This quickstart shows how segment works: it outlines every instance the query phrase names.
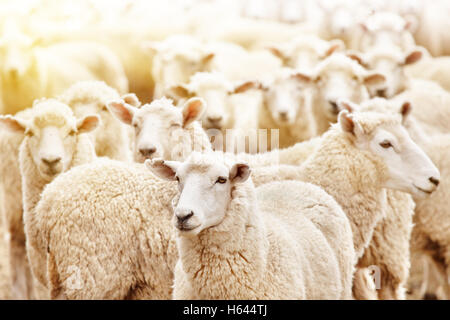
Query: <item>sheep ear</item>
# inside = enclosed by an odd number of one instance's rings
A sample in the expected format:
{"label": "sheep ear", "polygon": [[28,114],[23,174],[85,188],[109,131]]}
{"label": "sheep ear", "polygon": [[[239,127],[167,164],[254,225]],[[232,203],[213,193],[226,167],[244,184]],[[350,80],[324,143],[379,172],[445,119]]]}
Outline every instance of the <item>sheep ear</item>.
{"label": "sheep ear", "polygon": [[313,76],[303,72],[296,72],[292,74],[291,77],[294,78],[299,81],[305,83],[310,83],[315,80]]}
{"label": "sheep ear", "polygon": [[245,92],[252,89],[259,89],[263,90],[265,89],[261,83],[257,81],[246,81],[244,82],[239,84],[235,86],[234,90],[229,93],[233,94],[237,94]]}
{"label": "sheep ear", "polygon": [[386,79],[385,76],[379,73],[374,72],[372,73],[368,73],[364,78],[364,84],[368,86],[377,86],[385,83]]}
{"label": "sheep ear", "polygon": [[232,183],[241,183],[246,181],[249,177],[251,171],[249,166],[245,163],[237,163],[235,164],[234,164],[230,171],[229,178]]}
{"label": "sheep ear", "polygon": [[97,115],[88,115],[83,118],[78,120],[77,123],[77,127],[78,133],[86,133],[90,132],[95,129],[100,125],[100,117]]}
{"label": "sheep ear", "polygon": [[329,42],[330,45],[328,49],[325,53],[324,58],[325,58],[331,55],[335,52],[341,50],[345,49],[345,45],[343,41],[339,39],[334,39]]}
{"label": "sheep ear", "polygon": [[362,66],[366,68],[367,68],[368,65],[364,58],[362,54],[353,50],[349,50],[348,52],[347,50],[346,56],[355,61]]}
{"label": "sheep ear", "polygon": [[160,178],[166,180],[172,181],[176,180],[176,171],[180,163],[176,161],[166,161],[162,159],[152,159],[154,160],[147,159],[145,162],[146,167],[155,175]]}
{"label": "sheep ear", "polygon": [[183,116],[183,127],[185,127],[192,123],[192,122],[201,118],[206,109],[206,103],[202,98],[194,97],[195,98],[190,98],[183,106],[182,112]]}
{"label": "sheep ear", "polygon": [[406,65],[413,64],[420,60],[422,57],[422,52],[418,50],[415,50],[411,52],[406,56],[403,64]]}
{"label": "sheep ear", "polygon": [[339,108],[339,110],[346,110],[350,113],[357,111],[359,108],[360,107],[356,104],[348,100],[344,99],[338,99],[337,104]]}
{"label": "sheep ear", "polygon": [[275,56],[282,60],[285,60],[286,58],[285,54],[283,53],[281,49],[275,46],[268,46],[270,47],[265,48]]}
{"label": "sheep ear", "polygon": [[106,104],[107,109],[118,119],[122,122],[126,124],[131,125],[132,121],[136,108],[122,100],[118,100],[116,101],[111,101]]}
{"label": "sheep ear", "polygon": [[21,133],[25,133],[26,130],[29,126],[29,121],[17,118],[10,115],[2,115],[4,116],[0,116],[0,123],[3,127],[12,132]]}
{"label": "sheep ear", "polygon": [[402,122],[404,123],[408,117],[412,110],[412,106],[410,102],[409,101],[405,101],[402,105],[400,109],[400,113],[402,116]]}
{"label": "sheep ear", "polygon": [[202,65],[208,64],[215,56],[215,53],[211,52],[207,53],[206,53],[201,60]]}
{"label": "sheep ear", "polygon": [[343,110],[339,113],[338,118],[338,123],[340,124],[341,128],[344,132],[347,132],[352,134],[355,135],[355,124],[352,116],[349,112],[348,110]]}
{"label": "sheep ear", "polygon": [[132,93],[128,93],[121,96],[121,99],[125,101],[124,102],[132,106],[136,107],[140,107],[141,105],[141,103],[136,95],[137,94]]}
{"label": "sheep ear", "polygon": [[172,99],[177,102],[178,101],[192,96],[188,89],[185,85],[175,85],[168,87],[164,92],[165,96]]}

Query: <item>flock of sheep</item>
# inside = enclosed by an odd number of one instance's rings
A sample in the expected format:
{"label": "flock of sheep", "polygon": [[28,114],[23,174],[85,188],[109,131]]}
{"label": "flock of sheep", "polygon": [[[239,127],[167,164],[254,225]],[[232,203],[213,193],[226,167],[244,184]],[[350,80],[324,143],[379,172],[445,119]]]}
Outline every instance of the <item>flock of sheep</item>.
{"label": "flock of sheep", "polygon": [[450,91],[450,38],[433,30],[442,30],[442,13],[450,10],[443,0],[426,6],[424,1],[337,1],[332,5],[321,0],[239,1],[67,1],[37,0],[20,7],[9,1],[0,16],[0,299],[450,299]]}

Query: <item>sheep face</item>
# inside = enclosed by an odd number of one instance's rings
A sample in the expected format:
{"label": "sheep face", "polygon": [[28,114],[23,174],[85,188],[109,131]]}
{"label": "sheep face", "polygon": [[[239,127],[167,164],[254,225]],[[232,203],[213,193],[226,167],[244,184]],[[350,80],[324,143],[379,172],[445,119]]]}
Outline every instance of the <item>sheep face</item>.
{"label": "sheep face", "polygon": [[[220,130],[232,128],[233,120],[233,107],[230,97],[232,85],[221,75],[220,80],[217,75],[209,73],[198,73],[191,79],[192,81],[187,85],[180,85],[172,86],[166,90],[165,94],[179,103],[193,96],[200,97],[204,99],[208,107],[201,120],[203,128],[208,129],[218,129]],[[196,81],[197,74],[200,78],[203,75],[210,77],[211,82],[205,82],[209,79],[197,79],[201,81]]]}
{"label": "sheep face", "polygon": [[382,85],[369,87],[369,92],[372,97],[376,96],[386,98],[390,98],[405,89],[408,83],[408,79],[404,71],[405,66],[416,62],[420,60],[422,56],[422,52],[418,50],[414,50],[406,54],[399,52],[378,51],[374,51],[365,55],[360,55],[357,53],[350,54],[351,57],[362,64],[362,65],[383,75],[386,80]]}
{"label": "sheep face", "polygon": [[304,79],[309,82],[314,82],[315,88],[315,100],[314,107],[317,114],[327,122],[335,122],[338,114],[341,111],[337,103],[338,99],[346,99],[357,102],[363,101],[369,98],[368,87],[377,86],[384,82],[384,76],[377,73],[356,74],[344,69],[326,69],[319,73],[314,77],[305,76]]}
{"label": "sheep face", "polygon": [[310,36],[301,36],[290,43],[279,45],[272,45],[267,48],[270,52],[283,61],[284,66],[292,68],[302,68],[300,69],[310,68],[314,66],[323,59],[324,59],[333,53],[344,48],[345,46],[341,40],[336,40],[326,41],[316,37]]}
{"label": "sheep face", "polygon": [[296,121],[297,117],[302,115],[302,113],[306,112],[305,108],[306,92],[307,90],[302,82],[294,75],[287,76],[288,77],[274,81],[264,92],[264,102],[270,112],[273,119],[277,125],[282,126],[291,125]]}
{"label": "sheep face", "polygon": [[407,21],[396,13],[388,12],[379,12],[369,17],[361,26],[363,32],[359,49],[364,52],[368,52],[371,48],[396,47],[402,49],[406,48],[409,44],[413,43],[411,32],[413,31],[413,25],[411,21]]}
{"label": "sheep face", "polygon": [[107,104],[107,108],[120,120],[126,124],[133,126],[135,133],[134,156],[136,161],[141,163],[148,159],[159,157],[166,159],[179,159],[183,158],[196,148],[195,141],[191,141],[191,137],[188,131],[192,126],[194,121],[199,119],[202,115],[205,109],[205,103],[202,99],[196,98],[191,98],[181,107],[175,107],[170,99],[161,98],[139,108],[126,103],[124,100],[113,101]]}
{"label": "sheep face", "polygon": [[23,142],[31,155],[32,159],[42,178],[50,180],[60,173],[66,171],[70,165],[76,150],[77,140],[77,135],[83,133],[89,132],[96,128],[100,121],[99,117],[96,115],[87,116],[77,121],[73,115],[71,109],[66,105],[55,101],[47,100],[36,104],[33,108],[33,117],[28,120],[24,120],[9,116],[3,116],[0,120],[3,124],[7,125],[9,129],[21,132],[25,134]]}
{"label": "sheep face", "polygon": [[[439,182],[440,174],[438,170],[429,158],[423,151],[410,137],[407,131],[402,125],[402,119],[400,115],[389,115],[378,113],[357,113],[349,114],[346,109],[339,114],[339,122],[343,131],[350,132],[356,148],[367,151],[373,156],[374,162],[382,163],[381,167],[384,167],[385,177],[381,183],[383,187],[407,192],[419,196],[423,196],[433,192],[436,188]],[[365,122],[364,117],[370,116],[371,120]]]}
{"label": "sheep face", "polygon": [[182,163],[171,161],[155,160],[146,162],[147,166],[158,176],[167,180],[178,181],[180,193],[179,197],[173,202],[174,208],[174,212],[173,223],[182,236],[191,236],[196,235],[208,228],[213,227],[221,223],[224,219],[232,197],[232,190],[234,185],[247,180],[250,174],[250,170],[247,164],[239,163],[228,164],[214,155],[206,155],[198,153],[192,153],[186,161]]}

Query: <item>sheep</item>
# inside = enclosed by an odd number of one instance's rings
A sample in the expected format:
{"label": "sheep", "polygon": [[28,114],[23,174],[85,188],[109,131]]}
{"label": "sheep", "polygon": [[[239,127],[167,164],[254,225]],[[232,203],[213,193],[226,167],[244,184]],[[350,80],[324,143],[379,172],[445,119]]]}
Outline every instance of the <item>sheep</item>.
{"label": "sheep", "polygon": [[143,105],[138,108],[128,103],[123,99],[109,101],[106,106],[111,113],[118,119],[125,124],[133,127],[135,136],[133,150],[134,160],[137,162],[144,162],[147,158],[158,157],[163,157],[166,159],[179,159],[185,157],[192,149],[199,150],[210,150],[211,144],[208,137],[201,127],[197,120],[205,111],[205,100],[198,98],[192,98],[186,101],[182,107],[175,107],[171,99],[163,98],[152,101],[152,103]]}
{"label": "sheep", "polygon": [[277,142],[279,148],[285,148],[293,145],[297,142],[307,140],[317,135],[316,122],[313,113],[313,105],[312,101],[314,92],[305,82],[302,74],[299,75],[296,70],[288,68],[284,68],[277,71],[275,75],[268,81],[261,82],[257,81],[249,81],[245,82],[239,87],[234,90],[238,92],[244,92],[250,89],[256,88],[262,91],[263,95],[263,100],[261,106],[257,115],[258,119],[258,129],[267,129],[268,150],[273,149],[271,134],[273,129],[278,129],[279,138]]}
{"label": "sheep", "polygon": [[450,78],[448,77],[450,65],[450,59],[448,56],[436,57],[431,57],[427,56],[419,63],[415,64],[406,68],[406,74],[410,77],[422,79],[429,80],[436,82],[447,91],[450,91]]}
{"label": "sheep", "polygon": [[445,90],[436,83],[426,80],[418,79],[414,79],[410,81],[408,89],[397,95],[392,99],[395,101],[410,101],[414,107],[412,110],[412,114],[417,121],[419,121],[422,128],[427,135],[441,134],[450,133],[449,120],[450,122],[450,111],[448,107],[450,100],[450,93]]}
{"label": "sheep", "polygon": [[287,67],[302,69],[312,68],[319,62],[333,53],[344,49],[345,47],[344,43],[340,40],[336,39],[337,40],[326,41],[314,35],[306,35],[297,37],[286,43],[275,44],[268,47],[268,50],[283,61],[283,65]]}
{"label": "sheep", "polygon": [[[25,249],[25,234],[23,228],[23,224],[22,215],[23,211],[22,206],[22,196],[21,179],[18,161],[19,148],[24,136],[22,133],[14,132],[7,130],[1,130],[0,141],[0,151],[1,161],[0,172],[1,182],[0,189],[3,209],[0,211],[8,237],[6,242],[8,246],[8,268],[10,269],[11,297],[13,298],[22,299],[26,298],[29,292],[27,288],[26,279],[32,277],[27,268],[27,259]],[[18,112],[15,116],[23,119],[28,119],[32,116],[31,108]]]}
{"label": "sheep", "polygon": [[364,52],[368,52],[375,48],[389,47],[396,48],[403,52],[411,49],[411,47],[415,46],[415,41],[411,33],[412,29],[414,26],[411,21],[407,21],[403,17],[396,13],[387,11],[382,11],[371,14],[360,26],[362,30],[353,35],[349,48]]}
{"label": "sheep", "polygon": [[214,53],[207,51],[201,41],[191,36],[185,35],[174,35],[161,42],[149,42],[145,46],[154,53],[153,63],[151,72],[155,83],[153,98],[161,98],[164,94],[165,88],[171,85],[187,82],[190,76],[199,71],[207,71],[210,60],[214,57]]}
{"label": "sheep", "polygon": [[[80,117],[89,114],[95,113],[100,115],[102,121],[100,126],[90,134],[92,141],[95,146],[97,156],[103,156],[122,161],[130,161],[132,157],[129,149],[130,143],[127,128],[108,111],[106,104],[112,100],[118,100],[120,97],[118,92],[101,81],[81,81],[71,86],[56,98],[71,107],[76,117]],[[130,104],[135,106],[139,106],[140,102],[134,94],[127,94],[122,97]]]}
{"label": "sheep", "polygon": [[0,106],[0,112],[13,114],[31,105],[36,98],[47,97],[53,97],[61,93],[69,86],[77,81],[95,79],[103,80],[121,93],[126,93],[128,89],[128,83],[121,64],[117,57],[107,48],[97,43],[82,41],[62,42],[39,48],[38,43],[22,33],[10,24],[0,40],[4,44],[0,48],[0,58],[2,62],[1,87],[2,92]]}
{"label": "sheep", "polygon": [[421,49],[417,47],[412,49],[406,53],[402,52],[397,49],[387,47],[385,48],[373,49],[365,53],[360,53],[348,50],[347,55],[361,64],[361,65],[370,70],[374,70],[384,75],[386,80],[382,87],[370,87],[369,92],[372,97],[378,96],[380,97],[391,98],[405,90],[410,86],[410,77],[406,73],[408,67],[418,62],[422,57],[423,53]]}
{"label": "sheep", "polygon": [[[416,205],[409,210],[404,209],[408,207],[406,201],[391,196],[389,200],[392,202],[391,208],[403,208],[394,216],[395,220],[388,221],[375,229],[373,244],[377,244],[379,248],[372,248],[372,259],[390,261],[387,272],[382,272],[382,280],[385,275],[390,275],[400,281],[402,287],[406,282],[408,273],[397,269],[389,270],[391,266],[404,268],[409,267],[409,255],[407,250],[411,245],[411,252],[416,253],[422,251],[435,258],[444,256],[441,252],[429,252],[430,242],[434,241],[444,248],[446,239],[445,231],[438,232],[446,222],[445,214],[449,197],[446,186],[448,171],[446,148],[450,142],[449,134],[429,137],[421,127],[419,122],[414,118],[414,114],[408,115],[411,111],[411,102],[405,101],[400,104],[396,101],[391,101],[377,98],[365,102],[359,106],[359,110],[393,113],[401,112],[404,116],[403,123],[412,137],[425,151],[440,171],[442,184],[438,189],[426,198],[413,197]],[[412,226],[414,221],[414,229],[410,246],[409,242]],[[415,210],[414,218],[408,211]],[[413,237],[424,238],[421,242]],[[387,288],[396,286],[392,283]],[[371,264],[380,265],[378,261]],[[396,296],[404,297],[404,293]],[[438,265],[441,260],[437,259]],[[390,218],[388,213],[386,219]]]}
{"label": "sheep", "polygon": [[[412,224],[412,216],[414,212],[414,204],[410,196],[398,191],[387,190],[386,199],[386,205],[381,205],[378,214],[380,219],[372,225],[374,234],[362,239],[366,241],[366,246],[360,246],[358,267],[366,267],[375,265],[380,266],[382,287],[378,295],[383,298],[404,298],[404,286],[408,277],[409,259],[408,247]],[[265,183],[278,178],[287,179],[304,180],[304,175],[301,167],[289,166],[270,167],[256,170],[254,179],[260,183]],[[318,139],[312,146],[313,152],[303,165],[313,160],[323,147]],[[355,298],[369,298],[361,287],[361,282],[356,282],[354,287]],[[324,179],[313,175],[307,181],[313,182],[327,189],[320,181]],[[354,226],[355,237],[362,231],[355,231],[360,225],[358,220]],[[345,199],[340,200],[340,196],[328,191],[344,206],[340,201],[345,201]],[[355,238],[355,243],[361,243],[361,239]],[[290,149],[298,148],[302,144],[298,144]],[[347,190],[350,188],[341,186],[341,190]],[[412,192],[410,190],[399,188],[403,191]],[[339,188],[333,185],[328,188]],[[397,126],[401,123],[397,118]],[[390,238],[384,239],[388,233]],[[417,154],[424,153],[419,150]],[[383,117],[382,113],[377,117]],[[355,281],[359,278],[355,277]]]}
{"label": "sheep", "polygon": [[71,109],[66,105],[54,99],[38,101],[33,107],[30,118],[24,119],[19,117],[5,116],[0,117],[0,123],[9,130],[24,136],[19,148],[19,166],[22,179],[21,183],[23,203],[23,221],[25,227],[19,222],[12,223],[19,217],[9,217],[9,228],[18,228],[11,233],[11,238],[19,237],[17,241],[11,241],[11,245],[17,242],[16,253],[11,250],[11,263],[16,262],[17,279],[13,279],[13,289],[25,297],[33,297],[33,289],[32,280],[27,261],[23,257],[32,253],[25,251],[24,240],[28,241],[28,236],[20,240],[24,227],[26,235],[27,220],[39,198],[41,192],[45,185],[61,172],[79,164],[90,161],[96,156],[88,137],[80,134],[95,129],[99,121],[98,115],[89,115],[77,121]]}
{"label": "sheep", "polygon": [[413,252],[420,252],[431,257],[433,262],[437,266],[445,281],[443,285],[447,296],[450,294],[450,242],[450,236],[449,232],[450,220],[448,217],[449,204],[450,199],[449,188],[450,167],[448,161],[450,154],[450,133],[445,135],[433,136],[424,148],[441,172],[442,178],[438,189],[428,197],[423,199],[415,199],[416,207],[414,218],[415,231],[425,238],[425,241],[419,242],[420,246],[419,245],[412,248]]}
{"label": "sheep", "polygon": [[[39,282],[49,290],[51,298],[86,299],[94,298],[110,299],[141,298],[170,299],[171,283],[176,257],[176,248],[169,223],[171,198],[176,194],[176,186],[169,183],[160,183],[141,163],[129,164],[104,158],[97,160],[89,164],[78,166],[59,176],[46,186],[27,227],[27,249],[37,254],[29,256],[33,271]],[[188,101],[183,109],[175,107],[166,99],[154,101],[151,106],[143,106],[161,117],[150,119],[150,123],[160,123],[162,128],[174,126],[168,131],[160,131],[174,137],[166,142],[172,145],[163,145],[164,150],[158,150],[159,154],[168,155],[174,147],[183,147],[184,151],[201,150],[195,140],[201,132],[205,139],[200,141],[209,142],[206,135],[197,123],[194,128],[193,122],[201,117],[205,107],[203,100],[195,98]],[[134,110],[123,102],[110,102],[110,107],[121,110],[135,122],[140,121],[142,115],[146,116],[146,110],[139,114],[142,108]],[[171,158],[180,160],[184,153],[174,152]],[[92,239],[91,230],[92,225],[96,230],[97,236]],[[97,249],[107,253],[99,258]],[[163,136],[155,141],[164,141]],[[185,146],[177,146],[183,142]],[[107,216],[101,213],[108,212]]]}
{"label": "sheep", "polygon": [[368,89],[372,86],[378,87],[385,81],[385,77],[380,73],[373,71],[368,71],[356,62],[343,54],[336,53],[321,61],[312,72],[305,72],[301,71],[297,72],[296,76],[299,80],[303,81],[305,86],[312,88],[313,92],[312,105],[313,114],[316,122],[317,134],[322,134],[329,128],[330,124],[336,122],[337,115],[340,111],[337,102],[337,98],[348,99],[356,102],[360,102],[369,99]]}
{"label": "sheep", "polygon": [[201,121],[203,128],[207,130],[212,128],[222,130],[231,129],[234,125],[234,112],[229,95],[234,92],[234,86],[232,82],[227,79],[222,73],[216,72],[198,72],[191,76],[187,84],[179,84],[172,86],[166,90],[166,96],[179,101],[184,101],[188,98],[194,96],[203,98],[208,106]]}
{"label": "sheep", "polygon": [[[176,235],[179,258],[175,268],[173,299],[334,299],[351,298],[351,280],[353,272],[354,254],[350,227],[347,218],[335,201],[317,186],[294,181],[268,184],[256,189],[249,178],[250,170],[247,163],[221,160],[221,155],[208,154],[204,155],[193,152],[184,163],[160,160],[146,161],[147,166],[158,176],[166,180],[179,182],[180,193],[174,200],[174,213],[173,222],[177,229]],[[345,248],[341,253],[344,257],[340,260],[336,249]]]}

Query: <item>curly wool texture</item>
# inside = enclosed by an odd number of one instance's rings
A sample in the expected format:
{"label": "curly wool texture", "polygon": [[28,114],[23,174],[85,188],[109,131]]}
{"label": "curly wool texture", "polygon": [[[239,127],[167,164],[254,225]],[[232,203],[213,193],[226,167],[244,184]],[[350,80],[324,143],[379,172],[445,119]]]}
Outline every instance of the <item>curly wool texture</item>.
{"label": "curly wool texture", "polygon": [[[420,122],[415,119],[415,114],[408,116],[404,124],[410,134],[414,139],[424,150],[438,168],[441,174],[441,184],[438,189],[424,199],[414,199],[415,205],[410,196],[400,192],[388,191],[388,210],[387,215],[375,229],[373,240],[361,263],[367,266],[371,264],[380,266],[382,274],[380,296],[386,299],[405,299],[404,289],[408,281],[410,262],[410,252],[441,256],[440,251],[431,253],[427,248],[431,241],[435,241],[444,248],[448,246],[450,237],[447,233],[447,227],[450,227],[450,221],[446,216],[450,205],[447,181],[450,174],[450,169],[447,161],[450,154],[447,150],[450,145],[450,135],[440,135],[428,136],[424,131]],[[399,113],[399,107],[394,101],[376,98],[366,102],[361,105],[362,110],[376,111],[386,113]],[[426,238],[424,242],[416,238],[420,235]]]}
{"label": "curly wool texture", "polygon": [[[8,242],[8,238],[9,234],[5,227],[3,216],[0,216],[0,300],[5,300],[11,298],[11,285],[10,280],[11,276],[9,259]],[[4,201],[0,196],[0,207]]]}
{"label": "curly wool texture", "polygon": [[125,125],[113,116],[105,107],[108,102],[120,98],[118,91],[109,86],[104,81],[80,81],[70,87],[61,94],[57,99],[71,107],[75,115],[79,118],[86,115],[96,113],[100,115],[102,121],[100,125],[96,130],[89,134],[95,147],[97,156],[103,156],[122,161],[131,161],[130,143],[129,134]]}
{"label": "curly wool texture", "polygon": [[450,111],[448,107],[450,103],[450,93],[445,90],[436,83],[432,81],[418,79],[410,80],[410,84],[407,90],[396,96],[394,99],[401,101],[410,101],[413,107],[412,110],[412,115],[419,121],[425,132],[429,135],[444,133],[450,133]]}
{"label": "curly wool texture", "polygon": [[[38,279],[50,289],[52,298],[62,295],[69,299],[169,299],[171,294],[171,281],[177,255],[171,222],[171,202],[177,191],[176,183],[160,182],[141,164],[128,164],[106,159],[100,159],[92,163],[77,167],[61,175],[45,188],[30,225],[34,226],[34,232],[30,238],[29,244],[40,257],[39,261],[31,259],[35,268],[42,276]],[[48,281],[45,275],[48,271]]]}
{"label": "curly wool texture", "polygon": [[[268,184],[256,190],[251,181],[236,185],[232,191],[232,199],[224,219],[219,225],[202,231],[197,237],[178,237],[178,246],[180,257],[175,269],[174,299],[339,299],[350,294],[350,285],[344,292],[337,257],[324,234],[328,226],[321,226],[319,221],[311,221],[309,218],[317,214],[318,206],[322,209],[320,213],[334,220],[335,226],[350,236],[341,238],[341,244],[351,248],[351,231],[345,215],[336,203],[325,193],[317,187],[298,182],[288,182]],[[273,199],[273,192],[286,195],[278,202]],[[350,279],[353,272],[352,265],[354,260],[350,259],[348,273]],[[286,187],[293,192],[286,193]]]}
{"label": "curly wool texture", "polygon": [[[8,294],[11,298],[18,297],[22,297],[19,292],[25,292],[26,288],[22,284],[18,292],[11,293],[11,283],[19,284],[21,280],[20,274],[22,270],[26,270],[28,264],[25,249],[25,234],[23,224],[22,191],[18,157],[20,145],[24,137],[23,134],[11,132],[7,130],[3,130],[0,136],[0,182],[1,184],[0,189],[2,202],[0,205],[4,207],[0,210],[1,218],[5,231],[4,235],[10,240],[8,241],[4,240],[8,248],[4,262],[9,271],[10,276],[4,290],[8,290]],[[31,108],[17,113],[16,116],[22,119],[30,119],[32,113]]]}
{"label": "curly wool texture", "polygon": [[450,205],[450,168],[448,160],[450,156],[450,134],[445,135],[434,136],[431,141],[424,149],[441,173],[441,181],[439,186],[432,194],[425,198],[421,199],[415,199],[416,205],[416,209],[414,218],[415,232],[423,235],[425,239],[422,243],[418,242],[411,242],[418,245],[412,246],[412,250],[424,253],[432,257],[432,258],[444,275],[444,278],[447,282],[447,287],[449,287],[450,271],[450,217],[449,211]]}

